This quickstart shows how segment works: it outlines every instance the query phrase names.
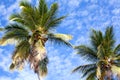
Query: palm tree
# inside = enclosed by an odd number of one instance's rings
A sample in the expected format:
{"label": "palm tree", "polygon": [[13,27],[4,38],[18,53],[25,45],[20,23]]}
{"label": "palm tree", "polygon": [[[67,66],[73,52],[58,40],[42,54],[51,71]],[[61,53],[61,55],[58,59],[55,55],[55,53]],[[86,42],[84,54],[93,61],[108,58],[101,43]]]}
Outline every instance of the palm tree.
{"label": "palm tree", "polygon": [[10,16],[10,20],[13,21],[13,22],[8,25],[3,29],[0,29],[5,31],[5,33],[1,40],[0,39],[0,44],[3,45],[8,44],[14,42],[16,47],[15,46],[15,51],[13,52],[12,59],[12,64],[10,65],[10,69],[16,69],[14,68],[21,69],[24,67],[25,60],[29,62],[31,67],[34,71],[36,73],[41,76],[45,76],[47,73],[47,69],[48,59],[45,46],[46,41],[52,42],[53,43],[62,45],[71,46],[71,44],[67,41],[71,40],[72,37],[69,35],[65,34],[55,33],[54,30],[61,22],[66,16],[58,17],[57,18],[58,5],[57,3],[53,3],[49,9],[45,1],[46,0],[39,0],[39,2],[38,6],[34,6],[29,3],[30,2],[22,1],[20,2],[20,6],[21,10],[19,13],[15,13]]}
{"label": "palm tree", "polygon": [[82,45],[76,46],[75,49],[77,50],[77,54],[78,54],[85,58],[86,60],[91,61],[90,64],[82,65],[79,66],[72,71],[74,72],[79,71],[83,73],[82,77],[86,77],[86,80],[105,80],[103,79],[107,80],[111,80],[111,78],[114,73],[120,75],[120,71],[119,71],[115,69],[120,69],[120,44],[115,47],[115,42],[114,38],[113,27],[107,27],[104,36],[103,33],[101,31],[97,31],[93,30],[91,35],[90,38],[91,44],[90,46]]}

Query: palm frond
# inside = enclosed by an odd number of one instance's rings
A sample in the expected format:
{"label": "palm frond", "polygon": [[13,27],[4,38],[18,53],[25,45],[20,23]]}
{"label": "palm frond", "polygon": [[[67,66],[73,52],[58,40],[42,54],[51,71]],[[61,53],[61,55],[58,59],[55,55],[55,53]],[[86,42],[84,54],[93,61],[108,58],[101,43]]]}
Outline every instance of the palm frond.
{"label": "palm frond", "polygon": [[106,31],[105,32],[105,40],[107,43],[107,47],[113,48],[115,42],[114,38],[113,27],[107,27]]}
{"label": "palm frond", "polygon": [[58,4],[57,3],[53,3],[51,6],[50,11],[49,9],[50,19],[51,19],[56,17],[58,9]]}
{"label": "palm frond", "polygon": [[39,63],[39,68],[40,76],[46,76],[48,72],[47,67],[47,65],[49,61],[48,62],[48,57],[45,58],[41,61]]}
{"label": "palm frond", "polygon": [[20,58],[27,59],[30,52],[30,45],[28,41],[26,40],[25,40],[21,42],[16,46],[15,52],[13,54],[12,59],[14,59],[18,57],[19,55]]}
{"label": "palm frond", "polygon": [[10,39],[21,40],[25,40],[29,37],[29,33],[28,30],[23,27],[23,25],[16,24],[12,24],[5,27],[5,29],[6,33],[5,34],[2,38],[2,40],[5,40],[3,41]]}
{"label": "palm frond", "polygon": [[57,16],[58,4],[57,3],[53,3],[51,6],[50,10],[48,12],[41,16],[41,18],[40,23],[41,21],[41,26],[44,27],[47,31],[51,28],[53,28],[56,27],[59,23],[60,25],[60,22],[67,16],[64,16],[57,18]]}
{"label": "palm frond", "polygon": [[4,28],[0,28],[0,31],[4,31]]}
{"label": "palm frond", "polygon": [[98,31],[92,30],[92,33],[90,37],[92,46],[93,46],[93,49],[94,47],[97,52],[97,47],[100,45],[103,40],[103,35],[101,31]]}
{"label": "palm frond", "polygon": [[[72,71],[72,73],[77,72],[82,72],[83,73],[83,77],[87,75],[84,74],[89,74],[90,72],[95,70],[96,68],[96,64],[89,64],[85,65],[82,65],[76,68]],[[93,68],[94,68],[94,69],[93,70]]]}
{"label": "palm frond", "polygon": [[32,30],[35,30],[36,29],[36,25],[37,25],[40,17],[39,13],[36,7],[32,6],[29,2],[21,1],[20,6],[21,8],[22,6],[22,10],[20,14],[21,14],[22,18],[23,21],[24,19],[24,24],[28,26],[26,27],[28,27]]}
{"label": "palm frond", "polygon": [[39,0],[38,11],[39,9],[39,14],[41,15],[45,14],[48,10],[47,4],[46,4],[45,0]]}
{"label": "palm frond", "polygon": [[48,34],[48,40],[51,42],[56,43],[54,44],[65,45],[71,47],[73,46],[67,41],[72,39],[73,38],[69,35],[61,34],[54,34],[50,33],[52,34]]}
{"label": "palm frond", "polygon": [[120,67],[113,65],[111,69],[114,74],[120,74]]}
{"label": "palm frond", "polygon": [[6,39],[2,38],[1,40],[0,38],[0,46],[4,46],[10,44],[16,44],[17,41],[13,39]]}
{"label": "palm frond", "polygon": [[30,52],[30,45],[28,41],[23,41],[21,42],[17,45],[15,50],[12,56],[12,64],[10,66],[10,70],[12,70],[16,68],[20,70],[22,70],[23,69],[25,60],[29,58],[28,57]]}
{"label": "palm frond", "polygon": [[28,9],[32,9],[32,5],[30,3],[26,1],[21,1],[19,5],[21,9],[25,9],[26,7],[26,11]]}
{"label": "palm frond", "polygon": [[[99,45],[98,48],[97,57],[100,59],[104,59],[105,57],[106,55],[107,57],[107,52],[106,54],[105,49],[102,45]],[[108,54],[108,56],[109,56],[109,55]]]}
{"label": "palm frond", "polygon": [[97,72],[93,72],[87,76],[86,80],[96,80],[96,75],[95,77],[96,73]]}
{"label": "palm frond", "polygon": [[118,45],[117,45],[113,51],[113,53],[117,56],[119,56],[120,54],[120,44]]}
{"label": "palm frond", "polygon": [[94,66],[90,68],[85,71],[84,72],[82,76],[83,77],[84,77],[92,73],[92,72],[96,72],[96,70],[97,66]]}
{"label": "palm frond", "polygon": [[76,46],[75,49],[77,50],[77,54],[79,54],[84,57],[86,57],[86,60],[90,60],[93,61],[97,60],[97,53],[91,48],[84,45],[79,45],[81,46]]}
{"label": "palm frond", "polygon": [[18,13],[13,13],[15,14],[11,14],[9,18],[11,21],[16,21],[16,22],[24,24],[24,20],[23,20],[21,15]]}
{"label": "palm frond", "polygon": [[4,28],[5,34],[2,38],[1,40],[0,38],[0,45],[5,45],[10,43],[14,44],[12,43],[16,43],[16,41],[23,40],[27,39],[29,35],[29,33],[27,29],[25,29],[23,25],[17,24],[11,24],[9,25]]}
{"label": "palm frond", "polygon": [[10,64],[10,70],[14,70],[15,68],[15,64],[11,63],[13,64]]}
{"label": "palm frond", "polygon": [[56,25],[58,25],[62,22],[65,17],[66,19],[66,16],[62,16],[62,17],[57,18],[50,21],[48,22],[50,23],[46,24],[47,29],[49,29],[49,30],[54,28],[58,26]]}
{"label": "palm frond", "polygon": [[24,25],[20,24],[13,23],[15,24],[10,24],[5,27],[6,32],[19,31],[17,32],[22,31],[25,33],[25,31],[27,35],[29,32],[25,27]]}

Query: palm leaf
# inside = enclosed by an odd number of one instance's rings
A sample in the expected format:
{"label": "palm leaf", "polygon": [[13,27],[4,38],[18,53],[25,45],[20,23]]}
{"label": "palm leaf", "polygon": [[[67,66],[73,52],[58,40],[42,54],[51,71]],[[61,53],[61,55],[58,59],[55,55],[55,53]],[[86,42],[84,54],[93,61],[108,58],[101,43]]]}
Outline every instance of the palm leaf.
{"label": "palm leaf", "polygon": [[91,73],[92,72],[96,69],[96,64],[89,64],[85,65],[82,65],[76,68],[72,71],[72,73],[77,72],[82,72],[83,73],[82,77],[84,77]]}
{"label": "palm leaf", "polygon": [[46,25],[47,29],[49,29],[49,30],[54,28],[62,22],[65,17],[66,19],[66,16],[62,16],[62,17],[57,18],[50,21],[48,21],[50,22]]}
{"label": "palm leaf", "polygon": [[35,30],[36,28],[36,26],[40,17],[39,14],[39,13],[36,7],[33,7],[30,3],[23,1],[21,1],[20,6],[21,8],[22,6],[21,17],[22,15],[22,20],[24,20],[24,24],[28,26],[26,27],[28,27],[32,30]]}
{"label": "palm leaf", "polygon": [[18,24],[11,24],[7,26],[4,28],[4,31],[7,31],[4,33],[6,33],[2,38],[0,41],[1,46],[2,45],[5,45],[11,43],[15,43],[17,39],[18,40],[25,40],[28,36],[28,30],[23,27],[22,25]]}
{"label": "palm leaf", "polygon": [[52,34],[48,34],[48,39],[49,41],[54,43],[57,44],[62,45],[60,44],[65,45],[71,47],[73,46],[67,41],[72,39],[73,38],[69,35],[61,34],[54,34],[50,33]]}
{"label": "palm leaf", "polygon": [[22,17],[19,13],[13,13],[15,14],[10,14],[12,15],[8,18],[12,21],[15,21],[19,23],[24,24],[24,21]]}
{"label": "palm leaf", "polygon": [[25,60],[29,58],[28,57],[30,52],[30,45],[28,41],[23,41],[17,45],[15,50],[12,56],[12,64],[10,66],[10,70],[12,70],[16,68],[20,70],[22,70],[23,69]]}
{"label": "palm leaf", "polygon": [[53,3],[51,6],[50,11],[49,9],[50,19],[57,17],[56,16],[56,15],[58,8],[58,4],[57,3]]}
{"label": "palm leaf", "polygon": [[48,72],[47,67],[47,65],[49,61],[48,62],[48,57],[45,58],[41,61],[39,63],[39,68],[40,76],[46,76]]}
{"label": "palm leaf", "polygon": [[74,69],[72,72],[82,71],[83,72],[93,67],[95,67],[95,64],[88,64],[86,65],[82,65]]}
{"label": "palm leaf", "polygon": [[77,54],[79,54],[84,57],[86,57],[86,60],[90,60],[93,61],[97,60],[97,53],[95,53],[95,51],[89,47],[88,47],[84,45],[79,45],[81,46],[76,46],[75,49],[77,50]]}
{"label": "palm leaf", "polygon": [[0,31],[4,31],[4,28],[0,28]]}
{"label": "palm leaf", "polygon": [[39,0],[38,11],[39,9],[39,14],[41,15],[45,14],[48,10],[47,4],[46,4],[45,0]]}
{"label": "palm leaf", "polygon": [[113,65],[111,69],[114,74],[120,74],[120,67],[118,67],[114,65]]}
{"label": "palm leaf", "polygon": [[98,31],[92,30],[92,33],[90,37],[92,46],[94,47],[92,48],[95,48],[96,52],[99,45],[100,45],[103,40],[103,35],[101,31]]}
{"label": "palm leaf", "polygon": [[[28,30],[23,27],[23,25],[16,24],[12,24],[5,27],[6,34],[5,32],[5,34],[0,41],[1,45],[2,44],[6,43],[10,40],[14,41],[12,40],[16,41],[17,39],[17,41],[26,40],[28,37],[29,39],[29,34]],[[8,41],[7,42],[7,40],[8,40]]]}
{"label": "palm leaf", "polygon": [[87,76],[86,80],[96,80],[96,75],[95,77],[96,73],[97,72],[93,72]]}
{"label": "palm leaf", "polygon": [[117,56],[119,56],[120,54],[120,44],[118,45],[117,45],[113,51],[113,53]]}
{"label": "palm leaf", "polygon": [[113,48],[115,42],[114,38],[113,27],[107,27],[106,31],[105,32],[105,39],[107,43],[107,47]]}

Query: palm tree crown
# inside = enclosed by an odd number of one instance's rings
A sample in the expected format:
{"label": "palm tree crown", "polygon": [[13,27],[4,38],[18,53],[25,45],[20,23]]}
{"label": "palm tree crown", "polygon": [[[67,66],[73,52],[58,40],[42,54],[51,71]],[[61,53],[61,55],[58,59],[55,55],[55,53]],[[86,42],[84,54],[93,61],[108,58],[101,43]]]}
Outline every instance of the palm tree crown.
{"label": "palm tree crown", "polygon": [[111,77],[113,73],[118,74],[119,76],[120,72],[119,71],[115,72],[115,69],[119,69],[120,64],[119,63],[120,55],[119,50],[120,52],[120,44],[115,47],[115,42],[114,38],[113,27],[107,27],[104,36],[103,33],[100,31],[93,30],[92,33],[92,35],[90,37],[91,42],[91,46],[82,45],[78,46],[75,47],[76,51],[77,49],[77,54],[81,54],[79,55],[86,57],[85,59],[90,61],[93,63],[91,64],[82,65],[74,69],[73,72],[79,71],[83,72],[83,77],[87,76],[86,79],[87,80],[96,80],[98,78],[100,80],[105,80],[103,79],[107,78],[107,80],[111,80]]}
{"label": "palm tree crown", "polygon": [[54,43],[57,44],[63,44],[68,46],[72,46],[71,45],[68,41],[72,38],[71,36],[66,34],[54,33],[54,29],[61,23],[61,21],[67,16],[57,17],[58,5],[57,3],[53,3],[49,9],[45,1],[46,0],[39,0],[39,2],[38,6],[34,6],[29,3],[30,2],[22,1],[20,2],[20,6],[21,10],[19,13],[15,13],[10,16],[10,20],[11,20],[14,22],[8,25],[3,29],[0,29],[6,32],[5,33],[1,40],[0,39],[0,44],[3,45],[10,43],[12,42],[10,41],[14,41],[16,47],[14,52],[12,56],[12,61],[13,59],[11,66],[10,64],[10,69],[15,69],[13,68],[22,69],[24,66],[25,61],[29,62],[31,67],[34,71],[36,73],[41,75],[39,76],[43,76],[47,74],[47,68],[48,60],[46,51],[45,46],[46,41],[56,42]]}

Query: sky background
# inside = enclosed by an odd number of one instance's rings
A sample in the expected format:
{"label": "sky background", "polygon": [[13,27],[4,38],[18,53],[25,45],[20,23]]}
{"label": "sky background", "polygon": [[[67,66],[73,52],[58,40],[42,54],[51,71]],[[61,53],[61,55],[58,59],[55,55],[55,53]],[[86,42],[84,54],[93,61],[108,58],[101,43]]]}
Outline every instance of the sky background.
{"label": "sky background", "polygon": [[[59,6],[58,16],[68,14],[68,16],[59,26],[56,30],[56,32],[64,33],[66,34],[70,34],[73,36],[73,40],[69,41],[74,45],[84,44],[89,45],[89,38],[91,30],[93,29],[105,31],[105,27],[113,25],[114,26],[114,30],[115,34],[116,44],[120,43],[120,0],[46,0],[49,6],[54,2],[56,2],[60,5]],[[87,61],[85,61],[85,59],[80,57],[79,55],[76,55],[74,50],[73,49],[62,46],[51,45],[50,43],[46,43],[46,46],[49,58],[48,71],[48,75],[43,79],[46,80],[84,80],[86,79],[80,78],[81,74],[79,73],[71,74],[71,71],[76,67],[79,65],[90,63]],[[0,46],[0,80],[38,80],[37,77],[37,76],[31,69],[30,71],[29,65],[26,65],[25,69],[21,71],[16,71],[18,70],[12,71],[14,72],[9,71],[9,66],[11,62],[11,55],[14,50],[14,46],[12,45],[8,45],[6,46]],[[11,22],[8,19],[10,15],[11,14],[15,12],[20,12],[19,3],[20,0],[1,0],[0,3],[0,27],[2,27],[6,26],[6,25]],[[27,0],[29,1],[33,4],[37,4],[38,3],[37,0]],[[3,33],[1,31],[0,33],[0,37],[1,37]]]}

